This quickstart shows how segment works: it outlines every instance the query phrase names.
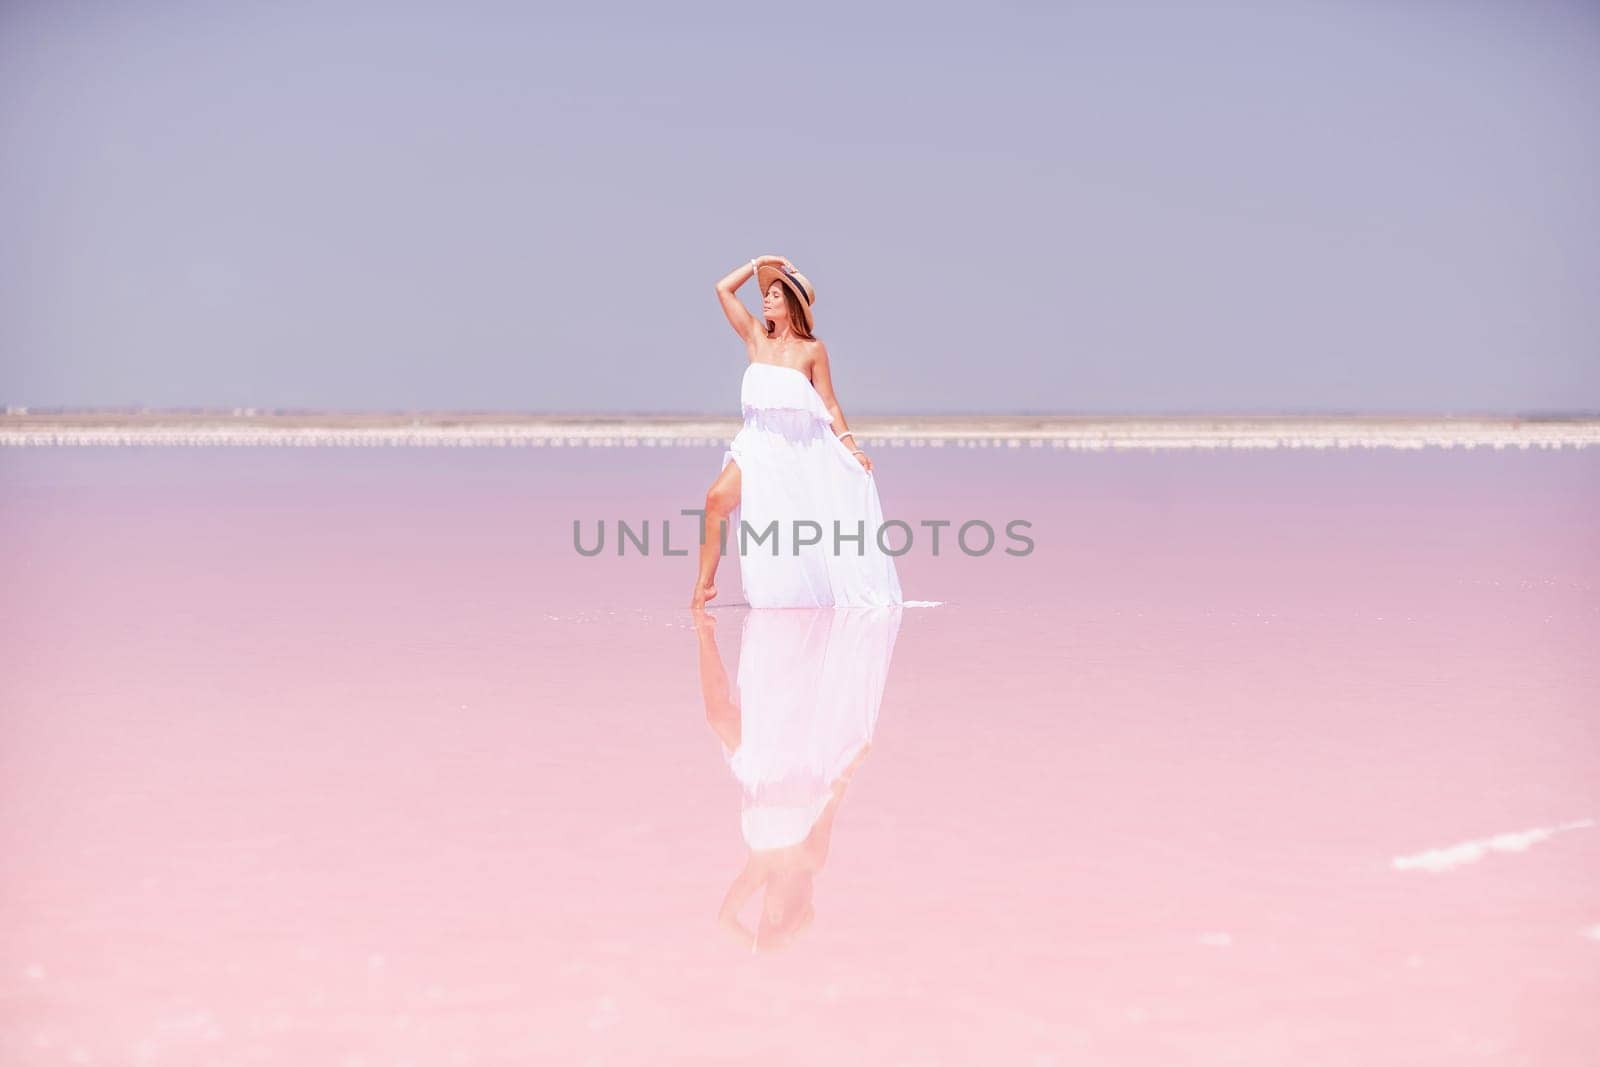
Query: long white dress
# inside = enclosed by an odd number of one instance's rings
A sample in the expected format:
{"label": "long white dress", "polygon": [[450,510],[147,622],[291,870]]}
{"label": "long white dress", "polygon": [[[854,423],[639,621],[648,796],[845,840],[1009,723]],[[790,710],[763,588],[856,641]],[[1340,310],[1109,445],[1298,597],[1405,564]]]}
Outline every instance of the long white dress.
{"label": "long white dress", "polygon": [[741,830],[749,847],[758,850],[781,848],[804,840],[830,801],[835,783],[873,737],[903,611],[898,605],[877,608],[750,612],[744,623],[737,680],[742,729],[738,750],[723,752],[742,789]]}
{"label": "long white dress", "polygon": [[809,379],[800,370],[752,360],[740,385],[744,424],[723,455],[723,468],[730,459],[740,466],[741,500],[730,516],[725,552],[738,559],[743,592],[751,608],[888,606],[904,603],[894,559],[881,546],[896,548],[907,544],[905,531],[892,527],[878,538],[884,519],[876,481],[833,431],[831,414]]}

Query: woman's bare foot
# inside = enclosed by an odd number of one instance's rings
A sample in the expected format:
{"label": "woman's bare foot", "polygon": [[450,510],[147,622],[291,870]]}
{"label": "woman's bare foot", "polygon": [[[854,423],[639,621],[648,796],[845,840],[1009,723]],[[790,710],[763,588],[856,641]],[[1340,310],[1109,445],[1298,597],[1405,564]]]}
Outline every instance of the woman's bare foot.
{"label": "woman's bare foot", "polygon": [[690,607],[694,609],[702,608],[707,601],[714,599],[717,595],[717,590],[713,582],[703,586],[697,585],[692,596]]}

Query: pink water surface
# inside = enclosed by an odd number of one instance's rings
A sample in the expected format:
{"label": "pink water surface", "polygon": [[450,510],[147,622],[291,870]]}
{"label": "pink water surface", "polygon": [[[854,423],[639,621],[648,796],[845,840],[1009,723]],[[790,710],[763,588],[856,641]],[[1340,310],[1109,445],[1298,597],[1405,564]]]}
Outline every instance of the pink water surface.
{"label": "pink water surface", "polygon": [[[740,666],[786,652],[739,607],[736,561],[726,561],[708,623],[689,614],[692,558],[576,554],[572,521],[667,519],[700,504],[721,448],[348,450],[12,449],[0,453],[0,1063],[19,1064],[1027,1063],[1032,1064],[1595,1064],[1600,1056],[1600,452],[1422,451],[1088,453],[1049,449],[877,449],[877,478],[889,518],[1032,522],[1030,556],[914,550],[898,562],[906,597],[941,605],[900,609],[866,747],[806,851],[813,919],[788,941],[751,946],[718,908],[751,857],[727,750],[738,745]],[[834,646],[845,659],[882,653],[877,639]],[[758,891],[738,925],[757,927]]]}

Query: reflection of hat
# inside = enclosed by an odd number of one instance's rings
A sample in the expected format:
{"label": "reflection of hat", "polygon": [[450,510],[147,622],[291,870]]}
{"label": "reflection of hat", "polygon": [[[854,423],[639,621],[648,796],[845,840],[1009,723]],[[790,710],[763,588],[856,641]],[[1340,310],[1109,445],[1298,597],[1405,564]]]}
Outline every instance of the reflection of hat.
{"label": "reflection of hat", "polygon": [[807,333],[814,329],[814,317],[812,309],[815,301],[815,288],[803,274],[782,265],[763,265],[757,269],[757,277],[760,294],[765,294],[774,279],[783,283],[795,294],[797,302],[801,307]]}

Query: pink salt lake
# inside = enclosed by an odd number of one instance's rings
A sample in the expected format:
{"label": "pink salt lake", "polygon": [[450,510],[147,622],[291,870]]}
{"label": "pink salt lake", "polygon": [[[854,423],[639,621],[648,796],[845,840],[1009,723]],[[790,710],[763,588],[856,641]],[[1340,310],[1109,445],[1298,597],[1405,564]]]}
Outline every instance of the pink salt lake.
{"label": "pink salt lake", "polygon": [[[971,557],[919,537],[898,565],[907,598],[941,602],[859,622],[817,616],[769,628],[738,603],[737,561],[725,560],[708,626],[686,610],[693,560],[660,555],[661,521],[683,546],[721,447],[651,449],[3,449],[0,461],[0,1063],[17,1064],[1025,1063],[1030,1064],[1595,1064],[1600,1039],[1600,450],[1081,453],[1039,449],[877,449],[877,479],[889,518],[1031,522],[1032,554]],[[759,888],[729,922],[718,911],[749,863],[747,797],[728,755],[763,730],[745,718],[806,686],[806,662],[848,679],[835,748],[856,756],[791,866],[786,892],[809,916],[794,933],[762,942]],[[652,520],[652,554],[579,556],[571,525]]]}

